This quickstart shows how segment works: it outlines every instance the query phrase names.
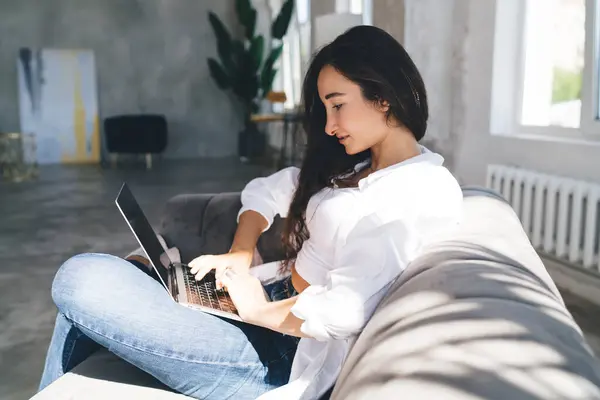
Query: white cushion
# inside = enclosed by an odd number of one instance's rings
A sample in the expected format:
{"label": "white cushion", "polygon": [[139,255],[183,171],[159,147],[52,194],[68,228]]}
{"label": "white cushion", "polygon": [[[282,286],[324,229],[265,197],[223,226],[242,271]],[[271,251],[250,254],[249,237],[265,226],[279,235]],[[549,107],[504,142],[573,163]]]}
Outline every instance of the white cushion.
{"label": "white cushion", "polygon": [[151,376],[119,358],[106,350],[101,350],[96,353],[33,397],[34,400],[58,400],[62,399],[77,400],[135,399],[146,400],[173,400],[190,399],[190,397],[174,393]]}

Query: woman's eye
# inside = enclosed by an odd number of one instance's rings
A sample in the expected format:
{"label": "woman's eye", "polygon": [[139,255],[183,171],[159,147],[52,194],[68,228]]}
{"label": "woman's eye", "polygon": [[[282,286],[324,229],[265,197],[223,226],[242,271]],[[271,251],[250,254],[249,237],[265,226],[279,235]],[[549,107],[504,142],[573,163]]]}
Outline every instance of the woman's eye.
{"label": "woman's eye", "polygon": [[337,109],[335,110],[339,110],[342,106],[344,104],[338,104],[340,105],[335,105],[331,108]]}

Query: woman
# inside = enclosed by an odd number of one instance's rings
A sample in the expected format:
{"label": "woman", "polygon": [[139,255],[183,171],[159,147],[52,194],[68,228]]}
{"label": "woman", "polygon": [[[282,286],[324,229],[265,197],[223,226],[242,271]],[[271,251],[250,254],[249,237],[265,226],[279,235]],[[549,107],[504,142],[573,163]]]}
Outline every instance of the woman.
{"label": "woman", "polygon": [[[215,268],[218,283],[228,289],[246,325],[175,305],[156,281],[127,261],[108,255],[81,255],[68,260],[58,272],[51,290],[59,311],[42,381],[42,388],[87,357],[100,344],[180,392],[198,398],[272,399],[319,398],[334,384],[350,346],[393,281],[428,242],[457,223],[463,198],[457,182],[442,164],[444,159],[417,144],[425,134],[428,116],[427,95],[419,72],[402,46],[382,30],[367,25],[352,28],[317,53],[304,79],[303,94],[307,148],[301,169],[292,167],[250,182],[244,189],[236,234],[229,254],[200,256],[189,264],[198,280]],[[258,236],[269,228],[275,215],[287,216],[283,239],[286,257],[280,266],[288,277],[266,287],[271,299],[265,299],[261,281],[249,273]]]}

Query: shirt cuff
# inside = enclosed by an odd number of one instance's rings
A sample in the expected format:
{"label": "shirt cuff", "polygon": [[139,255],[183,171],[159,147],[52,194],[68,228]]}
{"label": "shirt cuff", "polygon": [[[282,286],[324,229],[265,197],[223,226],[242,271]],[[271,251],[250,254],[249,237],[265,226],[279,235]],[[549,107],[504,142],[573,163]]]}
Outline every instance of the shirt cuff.
{"label": "shirt cuff", "polygon": [[250,210],[254,211],[262,215],[267,221],[267,226],[262,232],[266,231],[270,228],[273,223],[274,217],[269,207],[256,204],[252,205],[246,205],[242,207],[238,213],[237,219],[237,223],[239,223],[240,217],[243,212]]}
{"label": "shirt cuff", "polygon": [[325,286],[313,285],[305,289],[298,297],[294,305],[290,311],[298,318],[304,320],[299,330],[304,334],[320,341],[327,341],[332,339],[325,326],[316,313],[322,306],[319,301],[317,296],[327,290]]}

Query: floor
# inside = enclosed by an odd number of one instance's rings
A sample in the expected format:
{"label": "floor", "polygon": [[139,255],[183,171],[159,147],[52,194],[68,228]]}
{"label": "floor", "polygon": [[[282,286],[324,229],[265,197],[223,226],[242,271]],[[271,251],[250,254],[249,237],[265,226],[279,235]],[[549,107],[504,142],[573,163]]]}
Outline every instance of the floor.
{"label": "floor", "polygon": [[127,181],[151,222],[157,224],[163,204],[172,196],[182,193],[212,193],[241,190],[252,177],[269,173],[262,168],[240,164],[236,159],[200,162],[181,162],[165,161],[157,163],[151,171],[146,171],[142,164],[131,164],[112,169],[103,169],[95,166],[75,167],[49,167],[42,169],[38,182],[14,184],[0,183],[0,400],[27,399],[36,391],[55,317],[55,310],[49,294],[52,279],[60,264],[74,254],[85,252],[100,252],[124,256],[138,246],[113,202],[122,182]]}
{"label": "floor", "polygon": [[[83,252],[101,252],[124,256],[137,245],[114,204],[114,198],[123,180],[128,182],[152,223],[156,223],[166,200],[179,193],[213,193],[227,191],[239,191],[251,177],[269,173],[267,169],[241,164],[235,160],[223,160],[187,162],[161,161],[150,172],[136,164],[121,166],[116,169],[103,169],[95,166],[75,167],[47,167],[41,170],[39,181],[16,184],[0,183],[0,304],[0,399],[12,400],[29,398],[36,390],[55,317],[55,310],[49,295],[52,278],[60,264],[72,255]],[[569,293],[565,293],[565,298],[572,312],[586,334],[591,345],[600,355],[600,332],[594,320],[600,309]]]}

